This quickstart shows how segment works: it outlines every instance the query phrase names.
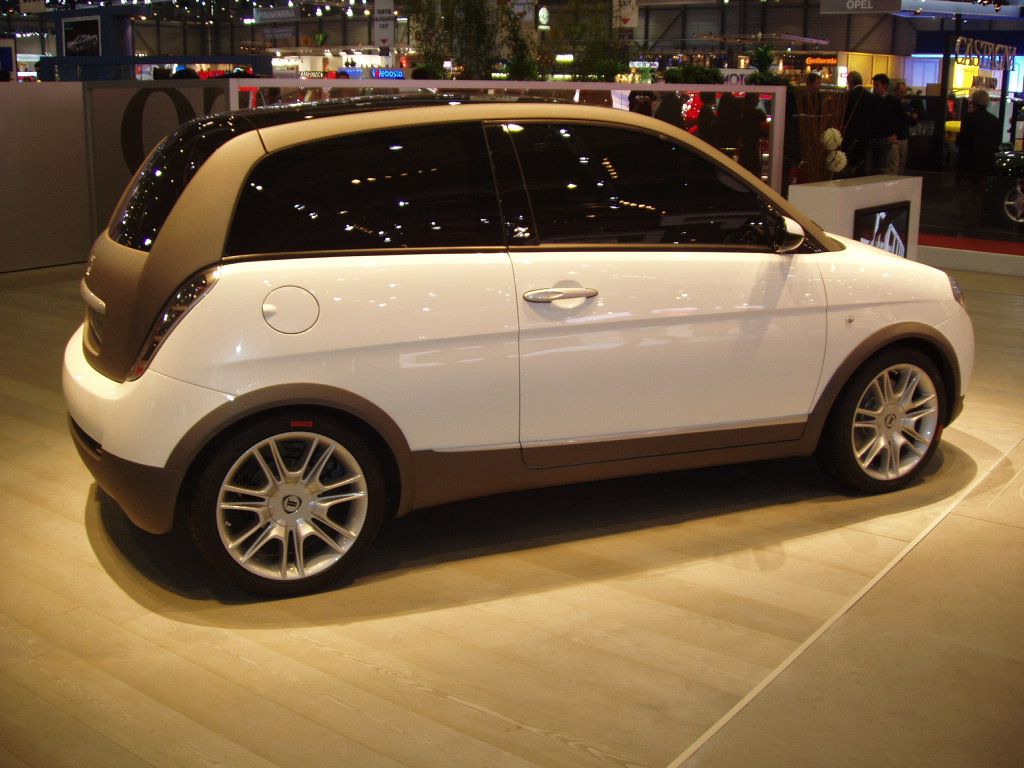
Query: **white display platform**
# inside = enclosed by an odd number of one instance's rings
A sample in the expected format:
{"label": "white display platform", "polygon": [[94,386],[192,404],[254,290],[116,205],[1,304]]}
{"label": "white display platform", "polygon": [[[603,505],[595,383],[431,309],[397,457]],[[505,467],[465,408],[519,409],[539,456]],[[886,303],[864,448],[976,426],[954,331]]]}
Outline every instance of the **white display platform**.
{"label": "white display platform", "polygon": [[789,186],[788,199],[828,232],[857,239],[854,232],[855,213],[859,210],[870,209],[903,202],[910,202],[904,255],[911,260],[918,260],[918,235],[920,219],[922,178],[893,175],[876,175],[794,185]]}

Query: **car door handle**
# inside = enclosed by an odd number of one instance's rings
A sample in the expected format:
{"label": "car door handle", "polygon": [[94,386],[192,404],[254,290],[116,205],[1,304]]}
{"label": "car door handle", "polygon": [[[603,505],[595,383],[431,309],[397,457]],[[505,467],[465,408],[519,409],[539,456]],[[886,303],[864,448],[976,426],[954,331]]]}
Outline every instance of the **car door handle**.
{"label": "car door handle", "polygon": [[549,303],[560,300],[573,299],[586,299],[594,297],[598,295],[597,289],[578,287],[555,288],[551,288],[530,290],[523,294],[523,298],[527,301],[535,303]]}

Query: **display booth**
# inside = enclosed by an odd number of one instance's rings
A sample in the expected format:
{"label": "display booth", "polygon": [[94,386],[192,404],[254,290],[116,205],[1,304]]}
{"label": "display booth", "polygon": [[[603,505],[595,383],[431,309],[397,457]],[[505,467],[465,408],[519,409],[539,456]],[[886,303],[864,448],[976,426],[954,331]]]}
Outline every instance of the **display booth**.
{"label": "display booth", "polygon": [[873,245],[896,255],[917,261],[918,235],[920,221],[922,178],[893,175],[876,175],[794,185],[789,186],[788,198],[797,206],[827,231]]}

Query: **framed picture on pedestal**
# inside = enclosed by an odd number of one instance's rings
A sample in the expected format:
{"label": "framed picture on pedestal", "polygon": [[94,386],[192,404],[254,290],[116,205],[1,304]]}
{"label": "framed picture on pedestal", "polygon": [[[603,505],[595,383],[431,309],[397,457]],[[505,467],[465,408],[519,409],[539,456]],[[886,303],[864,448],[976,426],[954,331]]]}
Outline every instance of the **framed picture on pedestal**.
{"label": "framed picture on pedestal", "polygon": [[910,201],[900,201],[877,206],[855,210],[853,224],[853,237],[861,242],[866,243],[898,256],[906,257],[908,253],[910,226]]}

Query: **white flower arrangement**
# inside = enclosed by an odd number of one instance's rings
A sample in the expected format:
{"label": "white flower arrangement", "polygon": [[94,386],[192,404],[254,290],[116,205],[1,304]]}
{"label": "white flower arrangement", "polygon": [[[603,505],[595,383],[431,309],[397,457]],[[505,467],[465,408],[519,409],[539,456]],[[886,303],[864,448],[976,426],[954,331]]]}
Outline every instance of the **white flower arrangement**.
{"label": "white flower arrangement", "polygon": [[820,139],[822,144],[827,151],[832,152],[839,149],[842,143],[842,135],[840,131],[833,127],[828,127],[822,134]]}
{"label": "white flower arrangement", "polygon": [[833,149],[828,152],[825,158],[825,165],[827,170],[832,173],[840,173],[847,165],[848,160],[845,152],[837,149]]}

